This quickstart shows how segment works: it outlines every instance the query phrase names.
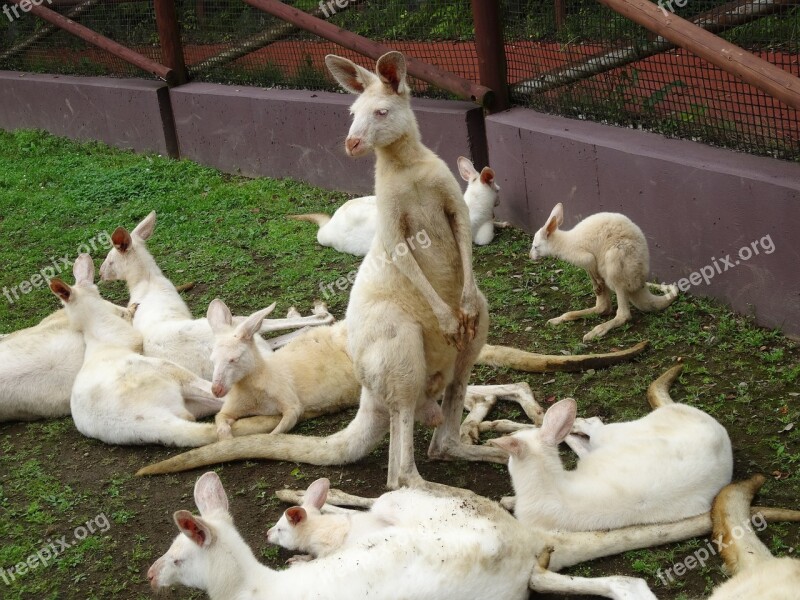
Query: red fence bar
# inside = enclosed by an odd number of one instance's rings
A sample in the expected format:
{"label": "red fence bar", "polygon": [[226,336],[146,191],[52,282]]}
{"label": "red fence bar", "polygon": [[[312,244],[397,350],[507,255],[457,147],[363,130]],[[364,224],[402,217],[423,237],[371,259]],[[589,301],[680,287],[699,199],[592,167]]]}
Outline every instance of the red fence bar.
{"label": "red fence bar", "polygon": [[645,0],[597,0],[601,3],[679,46],[680,46],[794,108],[800,110],[800,79],[778,67],[676,15],[658,7],[655,3]]}
{"label": "red fence bar", "polygon": [[188,82],[187,73],[180,36],[174,0],[154,0],[155,15],[161,49],[162,63],[174,71],[176,86]]}
{"label": "red fence bar", "polygon": [[498,112],[508,109],[510,105],[507,78],[507,69],[500,9],[500,3],[496,1],[472,0],[472,7],[475,38],[481,84],[493,90],[495,94],[494,101],[489,108],[491,112]]}
{"label": "red fence bar", "polygon": [[[312,16],[302,11],[284,4],[278,0],[244,0],[250,5],[318,36],[373,59],[377,58],[393,49]],[[485,107],[492,106],[495,94],[491,89],[443,71],[434,66],[410,57],[406,57],[408,73],[413,76],[437,86],[462,98],[469,99]]]}
{"label": "red fence bar", "polygon": [[[89,43],[102,49],[135,66],[153,74],[164,80],[170,85],[175,85],[175,75],[173,70],[150,59],[116,42],[81,25],[62,15],[43,6],[38,6],[30,2],[25,2],[29,9],[24,12],[29,12],[84,40]],[[16,5],[20,5],[25,0],[10,0]]]}

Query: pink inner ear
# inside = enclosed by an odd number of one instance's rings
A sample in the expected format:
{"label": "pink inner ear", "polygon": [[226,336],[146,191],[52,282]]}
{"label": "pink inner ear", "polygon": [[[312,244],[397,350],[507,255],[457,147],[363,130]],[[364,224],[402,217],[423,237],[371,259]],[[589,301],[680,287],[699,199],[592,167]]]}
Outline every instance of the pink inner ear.
{"label": "pink inner ear", "polygon": [[301,507],[296,506],[288,509],[285,512],[287,519],[292,526],[296,526],[306,518],[306,511]]}
{"label": "pink inner ear", "polygon": [[481,172],[480,177],[482,183],[489,185],[494,181],[495,175],[494,171],[490,167],[485,167]]}
{"label": "pink inner ear", "polygon": [[204,545],[206,538],[206,533],[193,518],[183,517],[178,520],[178,524],[182,531],[193,541],[200,546]]}
{"label": "pink inner ear", "polygon": [[119,227],[113,232],[111,240],[114,246],[121,252],[125,252],[129,247],[131,243],[131,238],[128,232],[123,227]]}

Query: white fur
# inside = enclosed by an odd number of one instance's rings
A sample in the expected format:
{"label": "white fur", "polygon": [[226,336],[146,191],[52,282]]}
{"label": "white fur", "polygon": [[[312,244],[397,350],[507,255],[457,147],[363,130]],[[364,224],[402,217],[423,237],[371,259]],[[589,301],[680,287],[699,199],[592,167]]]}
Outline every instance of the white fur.
{"label": "white fur", "polygon": [[[618,311],[613,319],[597,326],[583,337],[584,342],[605,335],[608,331],[625,323],[631,318],[629,303],[644,311],[662,310],[671,304],[677,296],[677,286],[648,284],[646,279],[649,273],[649,253],[646,239],[640,228],[624,215],[617,213],[599,213],[589,216],[567,231],[558,229],[563,221],[563,206],[559,203],[554,208],[544,226],[535,233],[529,257],[534,261],[545,256],[553,256],[586,270],[592,281],[597,303],[593,308],[568,312],[547,322],[552,325],[585,317],[610,313],[612,309],[611,291],[617,294]],[[663,296],[652,295],[650,286],[663,291]]]}
{"label": "white fur", "polygon": [[112,444],[138,444],[155,443],[184,446],[196,446],[210,443],[216,436],[213,425],[192,422],[197,415],[217,412],[221,403],[212,396],[209,383],[174,363],[161,359],[141,356],[141,337],[131,324],[122,318],[101,299],[93,280],[94,268],[88,254],[81,254],[76,261],[74,268],[76,283],[72,288],[59,280],[51,280],[51,289],[64,303],[66,313],[73,327],[82,331],[86,347],[81,368],[74,382],[70,405],[76,428],[85,435]]}
{"label": "white fur", "polygon": [[[18,331],[3,337],[0,341],[0,421],[31,420],[67,416],[70,412],[70,396],[73,384],[83,362],[83,355],[85,347],[82,334],[71,327],[64,310],[57,310],[35,326]],[[107,302],[110,309],[115,310],[121,316],[131,318],[129,311]]]}
{"label": "white fur", "polygon": [[[156,221],[156,212],[150,212],[131,233],[119,226],[112,235],[113,246],[100,268],[101,280],[125,280],[130,294],[130,302],[139,305],[132,324],[143,335],[144,355],[169,360],[205,379],[211,379],[213,370],[210,359],[214,338],[206,318],[194,319],[185,303],[170,280],[162,273],[146,246],[146,242],[153,234]],[[303,318],[283,319],[264,323],[260,333],[277,330],[329,323],[333,318],[326,314]],[[265,350],[269,349],[267,343],[256,335],[255,343]]]}
{"label": "white fur", "polygon": [[636,421],[604,425],[593,420],[576,423],[576,430],[589,435],[588,447],[573,471],[564,470],[558,451],[558,445],[572,431],[575,418],[575,401],[566,398],[547,410],[541,429],[523,431],[493,442],[510,451],[509,469],[517,498],[515,514],[522,523],[552,530],[592,530],[616,528],[637,524],[670,522],[707,512],[715,495],[729,482],[732,474],[732,450],[727,432],[716,420],[696,408],[679,404],[665,405]]}
{"label": "white fur", "polygon": [[386,527],[328,557],[295,565],[284,571],[275,572],[260,564],[234,528],[218,476],[210,472],[199,479],[194,494],[202,515],[200,519],[183,510],[175,514],[181,532],[165,555],[155,562],[148,573],[153,589],[160,589],[177,583],[207,591],[211,600],[312,600],[351,600],[355,598],[421,600],[482,600],[486,598],[521,599],[528,598],[528,581],[535,556],[528,535],[521,535],[514,519],[498,507],[489,508],[482,499],[434,498],[421,491],[402,490],[403,503],[419,515],[426,517],[418,527]]}
{"label": "white fur", "polygon": [[[317,240],[320,245],[333,248],[338,251],[364,257],[368,253],[377,228],[377,212],[376,195],[352,199],[346,202],[327,220],[320,215],[316,218],[302,219],[322,222],[317,233]],[[494,171],[486,167],[479,174],[467,158],[459,157],[459,168],[462,178],[469,183],[463,197],[469,211],[473,242],[478,245],[490,244],[494,236],[494,208],[499,202],[499,188],[494,181]]]}

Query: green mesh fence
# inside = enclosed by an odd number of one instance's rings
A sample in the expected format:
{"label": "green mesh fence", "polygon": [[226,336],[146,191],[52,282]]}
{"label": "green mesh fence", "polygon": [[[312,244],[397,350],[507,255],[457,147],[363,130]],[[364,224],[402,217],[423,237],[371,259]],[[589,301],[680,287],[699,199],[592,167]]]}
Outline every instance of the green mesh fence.
{"label": "green mesh fence", "polygon": [[[800,161],[800,114],[685,50],[678,49],[593,0],[502,0],[501,5],[512,104],[570,117],[639,128],[769,156]],[[238,0],[176,0],[185,57],[191,80],[255,86],[330,90],[337,89],[324,67],[324,55],[334,52],[368,66],[372,61],[276,19]],[[341,0],[335,1],[294,0],[286,3],[471,81],[479,79],[470,0]],[[795,75],[800,76],[800,0],[742,0],[732,3],[704,0],[661,0],[664,12],[672,11],[722,36]],[[53,32],[48,24],[27,13],[0,23],[0,68],[41,72],[150,77],[130,65],[63,32]],[[161,59],[152,0],[46,0],[44,5],[154,59]],[[416,94],[439,97],[449,95],[424,82],[413,80]]]}

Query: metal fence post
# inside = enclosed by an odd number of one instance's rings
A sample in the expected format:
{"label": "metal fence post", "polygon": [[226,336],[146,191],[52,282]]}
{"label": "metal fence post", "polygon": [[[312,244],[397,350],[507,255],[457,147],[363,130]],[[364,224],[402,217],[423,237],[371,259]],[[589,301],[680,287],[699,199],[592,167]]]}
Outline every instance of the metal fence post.
{"label": "metal fence post", "polygon": [[491,113],[506,110],[510,105],[503,31],[500,12],[500,0],[471,0],[477,56],[479,65],[480,83],[494,91],[493,101],[487,110]]}
{"label": "metal fence post", "polygon": [[186,83],[188,79],[174,0],[154,0],[155,14],[163,64],[174,71],[176,78],[176,86]]}

